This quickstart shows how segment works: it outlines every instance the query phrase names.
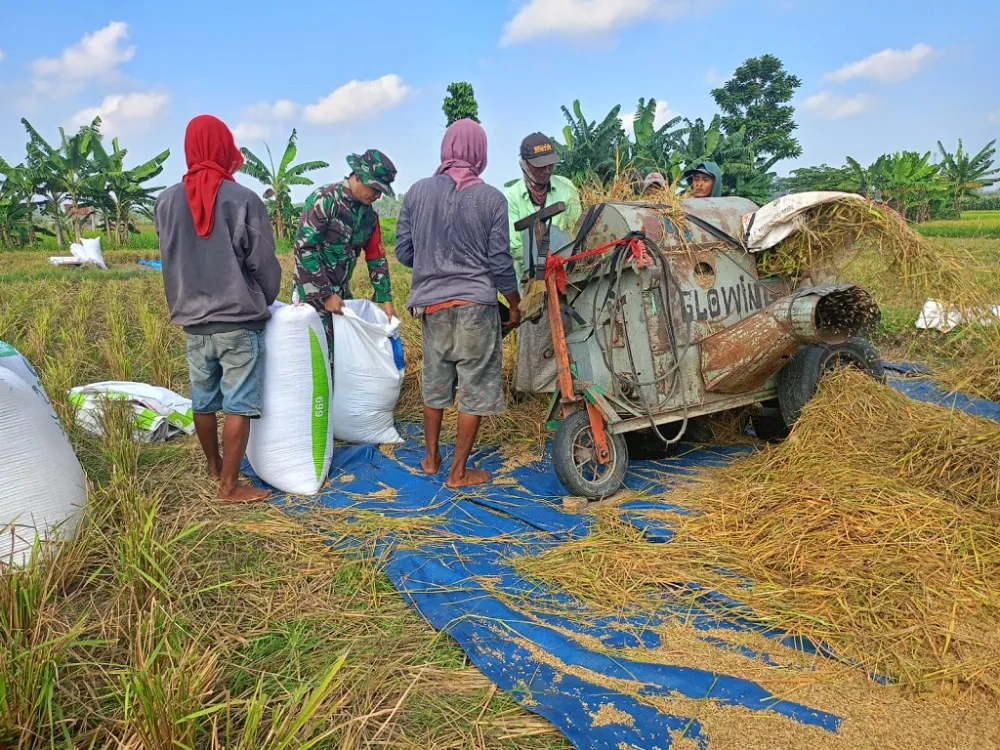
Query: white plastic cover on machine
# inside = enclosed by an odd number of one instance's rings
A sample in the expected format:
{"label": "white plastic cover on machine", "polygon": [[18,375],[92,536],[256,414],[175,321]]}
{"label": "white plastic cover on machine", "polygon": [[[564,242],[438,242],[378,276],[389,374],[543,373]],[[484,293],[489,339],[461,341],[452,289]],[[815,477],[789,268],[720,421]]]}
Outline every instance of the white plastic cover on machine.
{"label": "white plastic cover on machine", "polygon": [[863,197],[853,193],[825,191],[814,191],[787,195],[766,204],[754,212],[748,214],[743,217],[744,242],[751,253],[765,250],[773,247],[800,229],[799,218],[807,211],[817,206],[846,199],[864,201]]}
{"label": "white plastic cover on machine", "polygon": [[331,464],[333,447],[333,425],[330,412],[333,393],[330,376],[329,353],[325,332],[319,315],[312,307],[302,304],[287,305],[276,301],[270,308],[272,314],[266,325],[262,417],[252,421],[247,456],[254,470],[262,480],[285,492],[302,495],[316,494],[326,481]]}
{"label": "white plastic cover on machine", "polygon": [[394,317],[391,321],[379,306],[369,300],[345,300],[343,315],[332,315],[334,334],[333,391],[333,408],[334,436],[341,441],[358,444],[382,444],[403,442],[395,428],[394,411],[403,381],[404,369],[402,343],[399,337],[400,320]]}
{"label": "white plastic cover on machine", "polygon": [[55,536],[70,536],[75,530],[79,513],[86,501],[86,481],[84,473],[67,436],[32,366],[12,347],[0,341],[0,482],[0,565],[22,566],[29,558],[36,539],[49,539]]}

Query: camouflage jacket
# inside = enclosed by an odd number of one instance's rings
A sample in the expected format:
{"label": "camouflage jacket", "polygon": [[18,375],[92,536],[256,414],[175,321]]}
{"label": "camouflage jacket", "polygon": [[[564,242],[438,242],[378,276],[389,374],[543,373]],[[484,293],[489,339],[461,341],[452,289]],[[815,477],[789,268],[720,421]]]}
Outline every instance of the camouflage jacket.
{"label": "camouflage jacket", "polygon": [[294,281],[301,297],[318,309],[322,308],[324,299],[334,293],[344,299],[351,299],[349,282],[358,258],[363,249],[369,275],[374,291],[373,300],[377,303],[389,302],[392,298],[387,258],[381,236],[378,217],[373,208],[354,199],[345,181],[320,188],[311,194],[306,201],[294,243],[295,272]]}

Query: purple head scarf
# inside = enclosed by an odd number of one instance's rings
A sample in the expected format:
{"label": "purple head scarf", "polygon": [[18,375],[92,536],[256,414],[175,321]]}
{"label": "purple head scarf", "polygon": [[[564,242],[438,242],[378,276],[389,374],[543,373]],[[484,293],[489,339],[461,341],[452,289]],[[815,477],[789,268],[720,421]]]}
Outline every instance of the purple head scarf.
{"label": "purple head scarf", "polygon": [[446,174],[456,182],[456,190],[461,191],[473,185],[484,182],[479,176],[487,166],[487,139],[484,129],[476,122],[470,119],[463,119],[455,122],[447,129],[441,147],[441,163],[434,175]]}

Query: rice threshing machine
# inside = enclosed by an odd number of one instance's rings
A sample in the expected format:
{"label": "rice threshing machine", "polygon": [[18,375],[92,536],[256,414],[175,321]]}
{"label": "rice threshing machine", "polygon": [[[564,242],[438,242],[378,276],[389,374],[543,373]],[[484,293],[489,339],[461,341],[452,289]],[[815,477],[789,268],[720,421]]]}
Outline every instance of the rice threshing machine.
{"label": "rice threshing machine", "polygon": [[529,270],[537,284],[545,284],[544,308],[525,310],[523,326],[548,322],[553,346],[546,354],[556,359],[558,378],[546,425],[555,430],[551,455],[558,478],[570,494],[591,499],[605,498],[623,487],[630,452],[669,447],[704,430],[703,416],[750,407],[751,425],[759,438],[782,438],[816,389],[821,376],[835,367],[853,365],[881,379],[880,359],[866,337],[880,319],[880,310],[869,292],[849,283],[820,284],[758,275],[757,257],[741,243],[743,218],[759,208],[748,200],[732,197],[682,201],[683,222],[676,208],[643,203],[605,203],[592,206],[578,222],[574,238],[552,225],[551,219],[566,209],[562,203],[547,207],[515,224],[515,230],[524,232]]}

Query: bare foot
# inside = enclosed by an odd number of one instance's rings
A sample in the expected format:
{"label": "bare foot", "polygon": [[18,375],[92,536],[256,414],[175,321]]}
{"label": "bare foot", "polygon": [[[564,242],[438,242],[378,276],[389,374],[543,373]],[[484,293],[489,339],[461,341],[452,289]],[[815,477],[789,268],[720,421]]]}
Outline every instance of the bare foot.
{"label": "bare foot", "polygon": [[220,488],[217,502],[221,504],[246,504],[262,502],[268,499],[272,495],[269,491],[263,490],[248,486],[237,485],[228,489]]}
{"label": "bare foot", "polygon": [[446,482],[445,486],[452,489],[456,489],[481,485],[490,481],[491,477],[487,471],[480,469],[466,469],[461,474],[457,474],[453,471]]}
{"label": "bare foot", "polygon": [[424,457],[420,462],[421,467],[426,474],[432,476],[437,474],[440,470],[443,459],[440,451],[437,451],[435,456],[433,458],[429,455]]}
{"label": "bare foot", "polygon": [[207,466],[207,470],[208,476],[211,480],[218,481],[221,476],[222,461],[220,457],[216,462],[208,461]]}

